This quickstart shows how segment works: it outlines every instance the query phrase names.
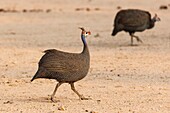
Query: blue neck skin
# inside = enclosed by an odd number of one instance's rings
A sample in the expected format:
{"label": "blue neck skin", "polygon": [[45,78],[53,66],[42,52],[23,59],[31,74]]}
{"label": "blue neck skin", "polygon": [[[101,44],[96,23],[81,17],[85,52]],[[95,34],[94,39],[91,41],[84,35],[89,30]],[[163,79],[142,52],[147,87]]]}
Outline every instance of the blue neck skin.
{"label": "blue neck skin", "polygon": [[86,40],[84,35],[81,35],[81,39],[82,39],[84,45],[86,45]]}
{"label": "blue neck skin", "polygon": [[83,45],[83,49],[82,53],[88,52],[88,49],[85,37],[84,35],[81,35],[81,37],[84,47]]}

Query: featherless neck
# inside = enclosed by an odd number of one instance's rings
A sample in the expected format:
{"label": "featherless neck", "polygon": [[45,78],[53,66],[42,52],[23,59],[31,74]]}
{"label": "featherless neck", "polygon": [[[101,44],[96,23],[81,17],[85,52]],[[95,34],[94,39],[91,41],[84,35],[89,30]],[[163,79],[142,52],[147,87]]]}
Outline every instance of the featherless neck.
{"label": "featherless neck", "polygon": [[81,35],[81,38],[84,45],[86,45],[86,40],[84,35]]}
{"label": "featherless neck", "polygon": [[155,24],[156,20],[153,18],[152,20],[151,18],[150,27],[148,28],[153,28]]}
{"label": "featherless neck", "polygon": [[83,45],[83,49],[82,53],[87,52],[88,52],[88,49],[85,37],[84,35],[81,35],[81,37],[84,47]]}

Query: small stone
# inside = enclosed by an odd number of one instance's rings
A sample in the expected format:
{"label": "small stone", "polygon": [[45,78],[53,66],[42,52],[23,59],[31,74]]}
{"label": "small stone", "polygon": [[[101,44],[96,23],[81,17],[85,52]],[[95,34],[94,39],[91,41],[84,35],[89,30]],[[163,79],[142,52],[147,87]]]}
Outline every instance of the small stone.
{"label": "small stone", "polygon": [[117,10],[118,8],[120,11],[121,7],[122,6],[117,6]]}
{"label": "small stone", "polygon": [[77,8],[74,10],[78,11],[83,10],[83,8]]}
{"label": "small stone", "polygon": [[51,9],[47,9],[46,12],[47,13],[51,12]]}
{"label": "small stone", "polygon": [[5,10],[1,8],[0,11],[1,12],[5,12]]}
{"label": "small stone", "polygon": [[102,100],[97,100],[98,105],[101,101]]}
{"label": "small stone", "polygon": [[161,5],[159,9],[163,10],[167,10],[168,8],[169,7],[165,5]]}
{"label": "small stone", "polygon": [[22,12],[26,13],[27,11],[27,9],[23,9]]}
{"label": "small stone", "polygon": [[97,113],[99,112],[92,111],[89,113]]}
{"label": "small stone", "polygon": [[65,107],[64,106],[60,106],[59,108],[58,106],[58,110],[63,111],[65,111]]}
{"label": "small stone", "polygon": [[85,112],[88,112],[88,110],[85,110]]}
{"label": "small stone", "polygon": [[5,82],[8,84],[11,82],[7,81]]}
{"label": "small stone", "polygon": [[90,8],[86,8],[86,11],[90,11]]}
{"label": "small stone", "polygon": [[10,101],[5,101],[7,102],[3,102],[3,104],[12,104],[14,102]]}

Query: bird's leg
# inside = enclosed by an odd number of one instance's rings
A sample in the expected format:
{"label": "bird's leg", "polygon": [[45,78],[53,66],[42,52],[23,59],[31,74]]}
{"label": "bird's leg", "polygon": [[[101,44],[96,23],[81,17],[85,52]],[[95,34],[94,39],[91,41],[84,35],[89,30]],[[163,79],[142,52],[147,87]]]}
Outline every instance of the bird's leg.
{"label": "bird's leg", "polygon": [[72,90],[78,95],[81,100],[89,100],[89,98],[85,98],[84,96],[79,94],[77,90],[75,88],[74,83],[70,83],[71,87]]}
{"label": "bird's leg", "polygon": [[52,95],[51,96],[51,101],[54,102],[54,100],[53,99],[56,92],[58,88],[62,83],[58,82],[60,83],[57,83],[57,84]]}
{"label": "bird's leg", "polygon": [[132,36],[136,38],[137,41],[143,43],[141,39],[137,36],[136,37],[133,33]]}
{"label": "bird's leg", "polygon": [[133,36],[131,34],[131,46],[133,46]]}
{"label": "bird's leg", "polygon": [[133,46],[133,36],[134,36],[132,32],[129,32],[129,34],[131,37],[131,46]]}

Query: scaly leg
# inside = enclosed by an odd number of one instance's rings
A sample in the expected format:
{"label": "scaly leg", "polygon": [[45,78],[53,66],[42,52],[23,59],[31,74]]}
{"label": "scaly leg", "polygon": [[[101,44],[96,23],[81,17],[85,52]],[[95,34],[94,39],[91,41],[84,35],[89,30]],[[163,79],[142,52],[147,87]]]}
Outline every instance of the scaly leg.
{"label": "scaly leg", "polygon": [[89,98],[85,98],[84,96],[79,94],[77,90],[75,89],[74,84],[75,83],[70,83],[71,87],[72,90],[78,95],[81,100],[89,100]]}
{"label": "scaly leg", "polygon": [[133,46],[133,36],[131,34],[131,46]]}
{"label": "scaly leg", "polygon": [[58,88],[62,83],[58,82],[60,83],[57,83],[57,84],[52,95],[51,96],[51,101],[54,102],[53,98],[54,100],[54,96]]}
{"label": "scaly leg", "polygon": [[141,39],[137,36],[135,36],[132,32],[132,36],[136,38],[137,41],[143,43]]}

